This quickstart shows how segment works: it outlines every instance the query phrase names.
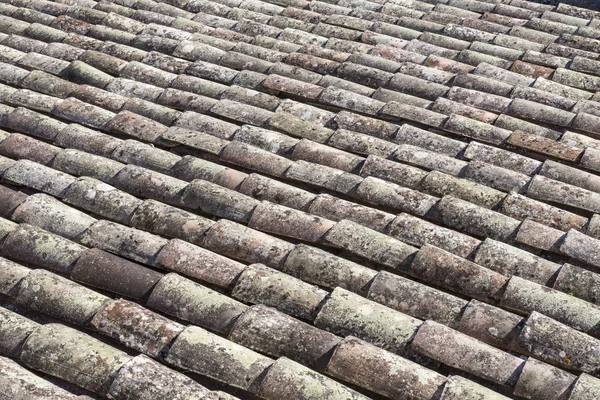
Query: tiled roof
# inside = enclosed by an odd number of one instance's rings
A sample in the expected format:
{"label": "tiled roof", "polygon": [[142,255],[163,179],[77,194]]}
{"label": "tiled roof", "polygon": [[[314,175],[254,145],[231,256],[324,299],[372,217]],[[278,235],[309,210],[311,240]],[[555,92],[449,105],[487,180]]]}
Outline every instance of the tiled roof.
{"label": "tiled roof", "polygon": [[61,0],[0,0],[0,398],[152,400],[231,399],[295,400],[374,399],[477,400],[485,399],[600,400],[600,4],[594,0],[214,0]]}

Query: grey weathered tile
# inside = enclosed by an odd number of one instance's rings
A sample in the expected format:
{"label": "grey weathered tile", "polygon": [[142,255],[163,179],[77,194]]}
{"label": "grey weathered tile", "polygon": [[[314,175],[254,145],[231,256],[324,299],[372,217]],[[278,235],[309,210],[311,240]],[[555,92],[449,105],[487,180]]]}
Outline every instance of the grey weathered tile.
{"label": "grey weathered tile", "polygon": [[101,220],[92,225],[84,234],[81,239],[81,243],[88,246],[99,248],[148,265],[154,265],[156,261],[156,257],[165,244],[167,244],[167,240],[152,234],[132,228],[129,228],[112,222]]}
{"label": "grey weathered tile", "polygon": [[527,175],[532,175],[542,164],[541,162],[506,150],[490,146],[474,141],[472,141],[466,149],[464,153],[464,158],[468,160],[476,160],[518,172]]}
{"label": "grey weathered tile", "polygon": [[499,209],[502,212],[515,218],[523,220],[528,218],[551,227],[565,231],[572,229],[582,230],[587,223],[589,219],[579,215],[521,195],[510,192],[504,199]]}
{"label": "grey weathered tile", "polygon": [[143,355],[138,355],[123,365],[116,375],[107,394],[109,397],[119,398],[127,396],[131,393],[135,393],[139,397],[154,396],[156,392],[166,396],[211,396],[209,390],[205,388],[190,378],[163,365]]}
{"label": "grey weathered tile", "polygon": [[[414,318],[350,292],[340,288],[336,288],[320,310],[315,320],[315,325],[320,328],[344,337],[351,335],[359,338],[395,353],[407,354],[406,346],[421,324],[421,320]],[[382,320],[389,321],[385,324],[381,324]]]}
{"label": "grey weathered tile", "polygon": [[565,368],[588,372],[598,370],[597,359],[594,355],[594,350],[600,345],[600,341],[543,315],[534,311],[527,318],[518,339],[518,345],[527,352],[543,360],[556,364]]}
{"label": "grey weathered tile", "polygon": [[571,397],[581,396],[583,400],[587,400],[588,394],[596,391],[600,388],[600,384],[599,380],[595,378],[590,375],[583,373],[576,379],[571,392]]}
{"label": "grey weathered tile", "polygon": [[550,396],[559,396],[567,393],[569,388],[576,378],[576,376],[558,368],[536,360],[533,358],[528,358],[520,377],[515,387],[514,394],[520,396],[531,396],[538,394],[543,397]]}
{"label": "grey weathered tile", "polygon": [[453,114],[448,118],[443,126],[444,129],[456,134],[480,141],[497,145],[503,144],[510,136],[511,132],[507,130],[469,118],[457,114]]}
{"label": "grey weathered tile", "polygon": [[[24,347],[20,359],[25,365],[36,370],[62,379],[94,392],[103,392],[110,383],[112,374],[131,359],[127,354],[86,334],[59,324],[48,324],[42,326],[34,331]],[[49,355],[53,355],[54,363],[48,359]]]}
{"label": "grey weathered tile", "polygon": [[19,107],[14,109],[7,109],[8,114],[6,118],[2,118],[4,127],[44,139],[50,140],[54,140],[57,136],[67,125],[60,121],[42,114],[23,107]]}
{"label": "grey weathered tile", "polygon": [[0,185],[0,197],[4,200],[0,206],[0,217],[8,217],[22,202],[26,200],[28,196],[23,193],[9,188],[3,185]]}
{"label": "grey weathered tile", "polygon": [[597,322],[599,317],[600,307],[570,295],[515,276],[510,279],[501,302],[501,307],[506,308],[522,313],[529,313],[536,311],[547,316],[581,331],[597,336]]}
{"label": "grey weathered tile", "polygon": [[449,193],[454,196],[486,208],[495,208],[504,198],[505,194],[492,188],[474,182],[469,180],[455,177],[451,175],[436,171],[431,171],[421,183],[420,190],[433,195],[441,197]]}
{"label": "grey weathered tile", "polygon": [[489,237],[504,241],[510,241],[519,226],[520,222],[515,219],[456,198],[452,196],[446,196],[438,203],[437,208],[445,225],[451,228],[460,230],[472,235],[483,237]]}
{"label": "grey weathered tile", "polygon": [[522,119],[516,118],[505,114],[501,114],[497,119],[495,123],[496,126],[510,131],[522,130],[531,133],[544,137],[556,140],[560,138],[562,134],[560,131],[554,130]]}
{"label": "grey weathered tile", "polygon": [[[399,356],[387,353],[375,346],[350,336],[344,340],[336,349],[327,367],[326,372],[337,378],[350,377],[348,381],[366,388],[375,393],[390,396],[434,396],[446,382],[446,377]],[[370,366],[368,374],[363,375],[356,372],[363,369],[366,365]],[[391,371],[396,371],[398,369],[404,372],[400,374],[390,374]]]}
{"label": "grey weathered tile", "polygon": [[293,244],[261,232],[227,220],[221,220],[213,225],[207,233],[202,245],[206,248],[217,253],[249,263],[253,263],[258,262],[274,268],[280,268],[280,265],[294,248]]}
{"label": "grey weathered tile", "polygon": [[20,284],[16,297],[17,303],[28,308],[77,325],[87,325],[100,308],[109,298],[65,278],[42,269],[36,269],[27,275]]}
{"label": "grey weathered tile", "polygon": [[520,316],[483,302],[476,300],[471,300],[461,316],[460,321],[456,329],[472,337],[499,348],[516,351],[516,338],[520,332],[520,327],[524,319]]}
{"label": "grey weathered tile", "polygon": [[[3,373],[2,375],[7,381],[11,378],[16,382],[15,376],[11,376],[10,371],[6,364],[7,362],[5,357],[18,358],[21,352],[22,346],[32,332],[40,326],[37,323],[9,310],[4,308],[0,308],[0,321],[2,321],[2,325],[0,325],[0,334],[2,334],[2,339],[0,339],[0,353],[3,357],[0,360],[0,369]],[[6,260],[0,261],[4,267],[11,267]],[[30,272],[27,268],[21,267],[24,271],[21,272],[25,275]],[[49,393],[44,393],[42,388],[41,394],[53,395],[52,391],[48,390]],[[34,392],[38,388],[33,387],[31,391]],[[17,273],[15,269],[9,272]],[[11,391],[8,381],[7,386]],[[60,394],[56,393],[57,397]],[[2,292],[7,294],[9,292]]]}
{"label": "grey weathered tile", "polygon": [[414,106],[393,101],[387,103],[380,111],[381,115],[398,118],[420,123],[429,126],[436,128],[441,128],[447,119],[446,115],[435,112]]}
{"label": "grey weathered tile", "polygon": [[507,276],[515,275],[544,285],[551,283],[555,277],[561,266],[553,262],[544,259],[526,251],[510,245],[487,238],[479,247],[476,251],[474,261],[478,264]]}
{"label": "grey weathered tile", "polygon": [[458,400],[463,398],[463,396],[480,396],[483,398],[487,398],[491,400],[504,400],[508,398],[482,385],[476,383],[466,378],[456,375],[450,375],[446,384],[444,392],[444,396],[449,400]]}
{"label": "grey weathered tile", "polygon": [[305,245],[299,244],[294,247],[285,260],[283,266],[281,267],[282,271],[307,282],[332,289],[340,287],[355,293],[366,294],[368,288],[372,280],[377,273],[376,271],[334,255],[323,250]]}
{"label": "grey weathered tile", "polygon": [[310,398],[312,391],[306,388],[318,387],[323,395],[323,400],[331,400],[340,395],[350,400],[366,400],[367,397],[343,385],[332,379],[326,377],[284,357],[281,357],[271,366],[259,388],[258,395],[266,400],[275,400],[284,397],[304,399]]}
{"label": "grey weathered tile", "polygon": [[286,274],[259,264],[253,264],[244,271],[238,280],[232,292],[233,297],[246,303],[261,304],[276,308],[280,311],[293,316],[312,321],[316,316],[320,306],[328,294],[327,292]]}
{"label": "grey weathered tile", "polygon": [[527,191],[527,195],[542,201],[566,205],[585,210],[597,212],[598,207],[596,207],[598,194],[585,189],[538,175],[534,177]]}
{"label": "grey weathered tile", "polygon": [[50,165],[60,151],[59,148],[21,134],[16,133],[12,134],[0,143],[0,153],[14,159],[24,159],[31,160],[44,165]]}
{"label": "grey weathered tile", "polygon": [[[274,309],[260,305],[256,305],[245,311],[236,321],[228,338],[233,341],[244,346],[275,358],[287,357],[310,367],[322,367],[323,362],[328,359],[328,354],[342,339],[334,335],[297,320]],[[264,332],[269,332],[268,336],[261,334]]]}
{"label": "grey weathered tile", "polygon": [[381,233],[348,220],[343,220],[335,225],[328,233],[325,238],[328,243],[346,250],[351,253],[381,264],[393,269],[402,269],[403,266],[411,261],[417,249],[398,240]]}
{"label": "grey weathered tile", "polygon": [[64,196],[67,190],[74,182],[75,178],[71,176],[34,162],[27,160],[19,160],[4,172],[3,178],[11,182],[32,188],[60,198]]}
{"label": "grey weathered tile", "polygon": [[456,326],[468,302],[460,298],[418,282],[407,279],[397,275],[382,271],[375,278],[369,289],[368,298],[391,308],[419,319],[436,321],[449,326]]}
{"label": "grey weathered tile", "polygon": [[244,269],[243,265],[235,261],[206,249],[178,239],[173,239],[166,244],[158,253],[156,257],[156,262],[159,267],[171,271],[179,272],[188,276],[225,288],[231,287],[233,282]]}
{"label": "grey weathered tile", "polygon": [[448,365],[470,373],[490,381],[503,385],[515,385],[516,373],[522,366],[524,361],[519,358],[477,340],[445,326],[432,321],[426,321],[418,331],[411,345],[415,351]]}
{"label": "grey weathered tile", "polygon": [[50,196],[43,194],[36,194],[28,197],[13,213],[12,219],[17,222],[30,224],[42,229],[58,234],[69,239],[77,241],[82,233],[86,231],[96,220],[86,214],[64,204]]}

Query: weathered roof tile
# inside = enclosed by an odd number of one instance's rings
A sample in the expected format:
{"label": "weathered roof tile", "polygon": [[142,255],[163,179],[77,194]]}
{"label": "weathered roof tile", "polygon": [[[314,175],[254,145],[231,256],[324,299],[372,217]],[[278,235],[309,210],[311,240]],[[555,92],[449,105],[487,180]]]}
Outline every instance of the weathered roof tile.
{"label": "weathered roof tile", "polygon": [[[341,338],[302,322],[268,307],[258,305],[250,308],[241,315],[236,321],[229,336],[235,342],[242,345],[273,357],[287,357],[310,367],[321,367],[331,350],[340,342]],[[261,330],[270,332],[268,338],[260,334]]]}
{"label": "weathered roof tile", "polygon": [[499,191],[483,185],[465,179],[457,178],[453,176],[436,171],[431,171],[422,182],[420,189],[433,195],[442,196],[449,194],[487,208],[493,208],[499,204],[506,195]]}
{"label": "weathered roof tile", "polygon": [[263,233],[226,220],[220,220],[209,229],[203,242],[203,246],[224,255],[250,263],[259,262],[274,268],[279,268],[282,262],[294,247],[291,243],[282,240]]}
{"label": "weathered roof tile", "polygon": [[568,205],[580,209],[597,212],[596,201],[597,193],[575,186],[564,183],[538,175],[534,177],[527,191],[528,195],[543,201]]}
{"label": "weathered roof tile", "polygon": [[386,104],[380,111],[381,115],[394,117],[424,124],[436,128],[441,128],[447,119],[446,115],[441,114],[418,107],[393,101]]}
{"label": "weathered roof tile", "polygon": [[559,126],[568,126],[572,122],[576,115],[576,114],[566,111],[553,108],[552,107],[517,98],[510,103],[507,113],[518,117]]}
{"label": "weathered roof tile", "polygon": [[[7,380],[11,378],[15,381],[15,377],[10,374],[10,367],[7,368],[7,362],[5,357],[18,358],[20,354],[22,346],[30,334],[40,326],[36,323],[21,316],[7,309],[2,308],[0,311],[0,320],[2,323],[0,330],[2,337],[0,341],[0,353],[3,357],[0,360],[0,369]],[[16,283],[29,273],[28,269],[23,266],[21,271],[16,270],[17,265],[3,259],[0,261],[4,268],[9,269],[8,274],[13,274],[14,278],[19,277]],[[14,393],[7,382],[8,393]],[[59,393],[47,393],[47,395],[59,395]],[[41,380],[40,384],[46,381]],[[8,291],[2,293],[8,294]],[[31,385],[33,382],[27,382]]]}
{"label": "weathered roof tile", "polygon": [[536,360],[530,357],[525,364],[514,391],[515,395],[524,396],[531,396],[538,393],[542,396],[552,396],[561,395],[566,392],[576,378],[575,376],[565,371]]}
{"label": "weathered roof tile", "polygon": [[110,299],[102,295],[60,276],[41,269],[31,271],[21,282],[16,297],[18,303],[30,309],[41,312],[77,325],[87,325],[103,304]]}
{"label": "weathered roof tile", "polygon": [[573,162],[577,160],[581,155],[583,151],[578,148],[568,146],[554,140],[546,138],[520,130],[515,130],[507,140],[507,144],[526,149],[560,159]]}
{"label": "weathered roof tile", "polygon": [[269,128],[281,131],[290,135],[290,136],[303,138],[311,140],[315,142],[322,143],[326,142],[329,137],[333,134],[333,130],[322,126],[322,124],[310,121],[306,121],[288,112],[277,112],[271,116],[267,122]]}
{"label": "weathered roof tile", "polygon": [[495,238],[504,241],[510,241],[520,224],[518,220],[478,206],[460,199],[447,195],[438,203],[437,208],[445,225],[455,229],[459,229],[475,236]]}
{"label": "weathered roof tile", "polygon": [[104,129],[115,117],[114,113],[103,109],[99,107],[88,104],[72,97],[69,97],[58,104],[52,111],[53,114],[57,116],[73,122],[99,129]]}
{"label": "weathered roof tile", "polygon": [[462,25],[468,27],[490,33],[494,34],[503,33],[505,34],[509,32],[511,28],[502,24],[494,22],[486,17],[490,15],[489,13],[484,13],[482,19],[467,18],[462,21]]}
{"label": "weathered roof tile", "polygon": [[277,308],[278,310],[299,318],[313,320],[317,314],[321,304],[325,299],[328,293],[323,290],[290,276],[259,264],[253,264],[242,273],[232,293],[233,297],[248,303],[254,304],[258,303]]}
{"label": "weathered roof tile", "polygon": [[585,400],[588,395],[588,393],[592,393],[596,391],[600,388],[598,380],[590,375],[583,373],[576,379],[571,391],[571,397],[575,397],[580,396]]}
{"label": "weathered roof tile", "polygon": [[74,183],[75,178],[71,176],[42,165],[28,160],[19,160],[4,172],[3,178],[11,182],[36,189],[42,191],[59,198],[63,197],[70,185]]}
{"label": "weathered roof tile", "polygon": [[[544,360],[547,360],[570,369],[580,370],[589,373],[598,369],[597,361],[593,355],[593,349],[597,348],[598,344],[598,340],[574,329],[568,327],[554,320],[534,311],[526,320],[518,340],[519,345],[527,351]],[[560,341],[561,345],[555,345],[557,336],[563,339]],[[553,332],[549,336],[548,332]]]}
{"label": "weathered roof tile", "polygon": [[152,142],[158,139],[167,129],[167,127],[157,122],[129,111],[122,111],[108,121],[107,128],[112,132],[134,137],[147,141]]}
{"label": "weathered roof tile", "polygon": [[581,331],[597,336],[597,330],[596,326],[600,309],[598,306],[564,293],[515,276],[510,279],[500,305],[503,307],[523,313],[529,313],[536,311]]}
{"label": "weathered roof tile", "polygon": [[162,275],[154,271],[111,254],[98,249],[89,249],[83,253],[76,263],[70,276],[75,281],[135,299],[144,298],[152,289],[159,280]]}
{"label": "weathered roof tile", "polygon": [[447,400],[458,400],[465,396],[482,396],[482,398],[487,398],[491,400],[504,400],[508,398],[504,396],[470,380],[457,375],[450,375],[447,382],[443,393]]}
{"label": "weathered roof tile", "polygon": [[342,385],[336,381],[319,374],[299,364],[292,361],[285,357],[280,357],[268,370],[258,392],[259,396],[267,400],[274,400],[278,399],[282,396],[292,398],[309,399],[313,392],[308,388],[315,387],[319,387],[324,400],[333,400],[339,395],[351,400],[365,400],[368,398]]}
{"label": "weathered roof tile", "polygon": [[[30,336],[25,345],[20,359],[25,365],[35,369],[66,380],[86,389],[98,392],[105,390],[110,381],[110,376],[131,358],[127,354],[83,333],[59,324],[46,324],[35,330]],[[60,363],[48,362],[48,354],[52,354]]]}
{"label": "weathered roof tile", "polygon": [[395,183],[405,187],[416,188],[424,177],[427,175],[427,172],[421,169],[371,155],[366,160],[361,169],[360,174],[365,177],[372,176],[382,179],[386,181]]}
{"label": "weathered roof tile", "polygon": [[444,125],[444,129],[462,136],[497,145],[503,144],[510,136],[510,131],[469,118],[454,114],[447,119]]}
{"label": "weathered roof tile", "polygon": [[395,269],[401,268],[405,264],[411,260],[416,250],[415,248],[383,234],[357,224],[348,220],[343,220],[335,225],[326,235],[325,240],[331,244],[345,249],[352,253]]}
{"label": "weathered roof tile", "polygon": [[552,282],[555,274],[560,269],[560,265],[549,261],[525,251],[501,242],[487,238],[477,250],[474,261],[483,266],[508,276],[515,275],[542,284],[546,284]]}
{"label": "weathered roof tile", "polygon": [[319,242],[323,237],[335,224],[333,221],[313,216],[302,212],[266,202],[261,202],[253,213],[249,223],[249,227],[267,232],[290,237],[311,242]]}
{"label": "weathered roof tile", "polygon": [[495,125],[501,128],[511,131],[520,130],[539,135],[540,136],[552,139],[557,140],[563,136],[560,131],[551,129],[531,122],[504,114],[501,114],[495,122]]}
{"label": "weathered roof tile", "polygon": [[[512,98],[520,98],[564,110],[570,110],[576,105],[576,100],[571,99],[539,89],[521,86],[516,86],[511,95]],[[576,112],[578,111],[572,110]]]}
{"label": "weathered roof tile", "polygon": [[515,241],[529,246],[535,249],[554,252],[558,252],[558,247],[565,236],[564,232],[561,231],[536,222],[530,219],[526,219],[518,229]]}
{"label": "weathered roof tile", "polygon": [[[405,354],[407,351],[405,347],[410,339],[421,324],[420,320],[408,316],[364,298],[343,289],[336,288],[321,309],[315,321],[317,327],[330,331],[336,334],[345,336],[352,335],[380,346],[395,353]],[[388,320],[391,324],[384,326],[379,324],[381,318]],[[369,310],[368,313],[362,310]]]}
{"label": "weathered roof tile", "polygon": [[496,302],[501,298],[503,287],[509,279],[498,273],[468,261],[460,257],[428,244],[422,247],[417,253],[412,263],[407,269],[407,273],[419,279],[426,279],[439,286],[465,296],[476,298],[486,302]]}
{"label": "weathered roof tile", "polygon": [[[413,348],[417,349],[420,353],[433,358],[447,365],[467,371],[473,374],[502,385],[515,385],[515,372],[522,367],[524,361],[518,358],[452,329],[432,321],[426,321],[418,331],[412,343]],[[452,346],[447,345],[452,342]]]}
{"label": "weathered roof tile", "polygon": [[426,109],[432,105],[431,101],[426,99],[400,92],[395,90],[391,90],[383,88],[378,88],[377,90],[368,95],[375,99],[387,103],[393,101],[399,103]]}
{"label": "weathered roof tile", "polygon": [[508,96],[514,87],[513,85],[493,79],[473,74],[459,73],[455,78],[453,85],[469,89],[471,89],[501,96]]}
{"label": "weathered roof tile", "polygon": [[161,249],[167,242],[167,240],[148,233],[131,228],[126,228],[119,224],[101,220],[92,225],[84,234],[81,239],[81,242],[89,246],[96,247],[115,253],[139,262],[146,263],[150,265],[154,265],[156,257]]}
{"label": "weathered roof tile", "polygon": [[457,59],[463,63],[476,67],[480,64],[484,63],[498,67],[503,69],[507,69],[514,65],[512,61],[507,60],[491,55],[468,49],[464,49],[458,54]]}
{"label": "weathered roof tile", "polygon": [[[232,386],[254,391],[253,385],[258,377],[274,362],[270,359],[200,328],[192,326],[185,329],[177,338],[171,347],[167,356],[167,361],[181,368],[199,373],[222,382],[226,382]],[[206,354],[206,357],[199,358],[190,356],[192,354],[201,354]],[[221,351],[215,351],[214,348],[221,348]]]}
{"label": "weathered roof tile", "polygon": [[36,194],[30,196],[13,212],[12,219],[17,222],[31,224],[54,233],[57,233],[64,237],[74,240],[78,240],[81,234],[87,230],[96,220],[86,214],[67,206],[50,196],[43,194]]}
{"label": "weathered roof tile", "polygon": [[524,319],[517,315],[486,303],[481,302],[477,300],[471,300],[464,310],[457,328],[459,331],[493,346],[506,349],[516,349],[516,340],[520,331],[519,328]]}
{"label": "weathered roof tile", "polygon": [[0,143],[0,153],[14,159],[28,159],[44,165],[50,165],[60,150],[59,148],[21,134],[16,133],[10,135]]}
{"label": "weathered roof tile", "polygon": [[167,367],[143,355],[138,355],[122,366],[119,370],[109,389],[107,395],[112,397],[119,398],[127,396],[131,393],[135,393],[141,397],[155,396],[157,392],[167,396],[209,396],[214,393],[205,388],[190,378]]}

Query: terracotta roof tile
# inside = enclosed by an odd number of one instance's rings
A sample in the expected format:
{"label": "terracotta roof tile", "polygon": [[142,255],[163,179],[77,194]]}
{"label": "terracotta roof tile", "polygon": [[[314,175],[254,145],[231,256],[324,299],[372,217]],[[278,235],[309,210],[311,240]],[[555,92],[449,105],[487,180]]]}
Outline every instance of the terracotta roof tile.
{"label": "terracotta roof tile", "polygon": [[461,332],[465,333],[495,347],[514,349],[517,348],[515,344],[519,331],[519,325],[523,323],[523,318],[515,314],[476,300],[471,300],[465,308],[459,323],[458,328]]}

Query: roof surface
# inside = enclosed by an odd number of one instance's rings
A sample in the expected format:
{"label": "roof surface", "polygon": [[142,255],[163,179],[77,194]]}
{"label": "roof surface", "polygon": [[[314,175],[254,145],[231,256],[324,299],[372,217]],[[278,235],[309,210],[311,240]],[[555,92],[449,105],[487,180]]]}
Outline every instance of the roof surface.
{"label": "roof surface", "polygon": [[0,399],[67,399],[166,400],[211,399],[319,400],[360,399],[475,400],[489,399],[600,400],[600,5],[597,1],[457,0],[216,0],[112,0],[0,0]]}

